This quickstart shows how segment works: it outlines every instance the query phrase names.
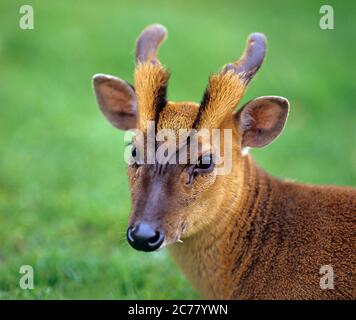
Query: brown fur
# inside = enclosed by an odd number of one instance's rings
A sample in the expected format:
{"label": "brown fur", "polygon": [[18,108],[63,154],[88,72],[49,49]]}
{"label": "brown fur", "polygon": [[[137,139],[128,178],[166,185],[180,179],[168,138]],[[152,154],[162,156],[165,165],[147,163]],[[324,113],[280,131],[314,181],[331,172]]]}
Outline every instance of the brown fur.
{"label": "brown fur", "polygon": [[[190,193],[183,186],[182,177],[174,181],[168,179],[171,190],[169,194],[165,193],[165,199],[168,203],[168,211],[164,212],[164,227],[168,243],[176,242],[180,230],[185,229],[180,236],[184,243],[174,243],[169,248],[173,257],[192,283],[206,298],[233,299],[325,299],[355,298],[355,229],[356,195],[355,189],[344,187],[310,186],[281,181],[270,176],[257,167],[250,156],[242,157],[239,145],[240,133],[234,129],[234,170],[229,176],[214,176],[198,179]],[[197,113],[197,105],[185,103],[179,104],[169,103],[160,115],[159,128],[185,128],[190,126]],[[335,290],[321,290],[319,285],[320,277],[319,270],[322,265],[332,265],[335,273]],[[150,199],[143,191],[151,181],[134,183],[132,190],[139,197]],[[132,219],[137,219],[134,200]],[[225,127],[233,126],[231,119],[225,122]],[[162,202],[156,205],[162,207]]]}
{"label": "brown fur", "polygon": [[206,105],[201,106],[201,113],[196,121],[195,128],[218,128],[225,118],[233,112],[236,107],[237,102],[241,99],[245,89],[243,83],[231,70],[225,73],[215,74],[210,78],[206,96],[207,101],[204,101]]}
{"label": "brown fur", "polygon": [[[220,205],[200,213],[203,216],[210,215],[216,217],[204,229],[176,244],[169,247],[172,255],[192,283],[206,298],[217,299],[355,299],[355,226],[356,194],[353,188],[309,186],[280,181],[271,177],[255,165],[250,157],[245,157],[230,177],[219,177],[206,196],[218,192],[223,195],[220,199]],[[330,265],[334,268],[335,282],[335,290],[321,290],[319,285],[320,277],[319,270],[322,265]]]}
{"label": "brown fur", "polygon": [[194,120],[197,115],[199,107],[198,103],[188,102],[168,102],[167,104],[161,112],[159,118],[158,124],[157,126],[158,130],[163,129],[171,129],[177,131],[180,129],[190,129],[192,126],[192,120]]}
{"label": "brown fur", "polygon": [[[156,48],[165,36],[165,29],[160,26],[151,26],[141,35],[139,56],[151,61],[139,61],[135,74],[135,95],[126,83],[120,79],[98,74],[93,80],[98,102],[103,113],[116,127],[123,129],[132,126],[126,123],[128,118],[136,117],[137,127],[145,133],[147,120],[156,120],[158,129],[169,129],[212,128],[231,129],[233,140],[231,153],[233,164],[232,172],[227,175],[217,175],[215,170],[191,177],[195,165],[171,164],[134,164],[129,166],[128,173],[132,197],[132,210],[129,220],[130,226],[143,222],[148,223],[156,230],[164,230],[165,238],[163,245],[169,245],[170,252],[189,279],[204,297],[215,299],[356,299],[355,269],[356,219],[356,189],[350,187],[312,186],[283,181],[273,178],[257,166],[249,155],[242,155],[243,147],[260,147],[269,143],[280,134],[288,115],[289,101],[280,97],[263,97],[248,103],[236,113],[232,113],[243,94],[246,85],[261,65],[265,50],[265,37],[260,34],[253,34],[249,39],[249,46],[241,61],[224,68],[224,72],[212,76],[201,105],[190,102],[166,102],[165,95],[169,75],[156,58]],[[334,289],[321,290],[319,269],[325,265],[331,265],[334,270]],[[204,140],[202,150],[208,150],[211,146]],[[137,147],[137,153],[145,152]],[[117,95],[113,90],[121,90]],[[142,44],[147,42],[147,49]]]}

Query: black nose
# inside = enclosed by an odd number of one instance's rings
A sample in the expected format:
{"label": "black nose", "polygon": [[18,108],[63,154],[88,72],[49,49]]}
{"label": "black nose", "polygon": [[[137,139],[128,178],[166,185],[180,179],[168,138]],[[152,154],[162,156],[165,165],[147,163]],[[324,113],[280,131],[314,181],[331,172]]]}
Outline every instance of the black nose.
{"label": "black nose", "polygon": [[133,227],[129,227],[127,231],[127,238],[130,245],[137,250],[149,252],[158,249],[161,245],[164,239],[164,234],[162,230],[156,230],[152,228],[153,227],[146,223],[140,223]]}

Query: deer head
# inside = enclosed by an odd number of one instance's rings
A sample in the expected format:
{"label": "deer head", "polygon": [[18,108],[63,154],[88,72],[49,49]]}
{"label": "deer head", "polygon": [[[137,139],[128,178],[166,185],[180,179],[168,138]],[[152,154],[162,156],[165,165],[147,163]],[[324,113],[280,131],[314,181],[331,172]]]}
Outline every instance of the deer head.
{"label": "deer head", "polygon": [[[167,100],[167,90],[169,74],[157,59],[157,49],[168,33],[162,25],[151,25],[146,28],[137,40],[136,49],[136,67],[133,86],[125,81],[113,76],[98,74],[93,77],[93,84],[100,109],[113,126],[121,130],[136,129],[143,133],[144,140],[148,135],[148,124],[154,122],[154,129],[156,133],[164,129],[170,129],[177,133],[180,129],[194,130],[207,129],[211,135],[213,129],[227,129],[231,131],[232,145],[229,151],[234,168],[240,167],[243,162],[243,151],[250,147],[262,147],[268,144],[278,136],[283,128],[288,115],[289,103],[285,98],[273,96],[260,97],[247,103],[238,111],[233,111],[242,97],[247,85],[262,64],[266,49],[266,39],[263,34],[254,33],[249,36],[245,51],[240,59],[223,67],[221,72],[211,76],[205,93],[200,104],[189,102],[172,102]],[[199,150],[197,160],[174,164],[158,162],[152,163],[145,162],[145,149],[134,139],[131,147],[132,157],[137,158],[141,155],[142,162],[137,161],[129,165],[128,174],[132,197],[132,207],[127,234],[128,241],[137,250],[152,251],[190,236],[202,231],[217,219],[224,193],[231,179],[239,179],[235,169],[228,175],[218,175],[214,154],[216,150],[207,139],[198,139]],[[221,146],[227,143],[221,134]],[[160,142],[155,141],[154,148],[160,148]],[[191,134],[187,139],[186,144],[190,143]],[[180,147],[173,151],[178,155]]]}

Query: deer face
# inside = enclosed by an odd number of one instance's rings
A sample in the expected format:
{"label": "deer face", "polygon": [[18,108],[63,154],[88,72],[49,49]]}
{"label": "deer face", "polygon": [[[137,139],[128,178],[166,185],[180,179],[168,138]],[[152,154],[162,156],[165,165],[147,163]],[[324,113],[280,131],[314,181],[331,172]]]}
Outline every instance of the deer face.
{"label": "deer face", "polygon": [[[117,128],[122,130],[135,129],[140,133],[135,136],[131,144],[131,153],[133,161],[128,168],[128,175],[132,198],[132,207],[127,234],[128,241],[136,249],[144,251],[152,251],[190,236],[206,228],[218,218],[219,207],[224,199],[224,188],[228,188],[228,181],[235,176],[224,169],[219,173],[219,168],[224,167],[229,158],[233,167],[241,161],[243,151],[250,147],[263,147],[277,137],[282,130],[288,114],[289,103],[285,98],[272,96],[258,98],[249,102],[237,112],[233,112],[243,94],[248,83],[259,68],[264,58],[266,41],[262,34],[253,34],[249,37],[247,47],[241,59],[234,63],[226,65],[221,72],[210,77],[208,86],[201,103],[167,101],[166,96],[169,74],[157,59],[156,54],[159,45],[166,36],[166,29],[160,25],[153,25],[146,28],[138,39],[136,47],[136,58],[135,83],[134,87],[119,78],[100,74],[94,76],[93,83],[99,107],[108,120]],[[160,135],[168,129],[173,137],[170,141]],[[149,152],[156,154],[152,162],[148,158]],[[214,144],[214,137],[218,137],[219,145]],[[156,139],[150,141],[152,130]],[[181,159],[182,149],[186,156]],[[205,129],[205,135],[198,134]],[[231,133],[225,137],[226,130]],[[182,128],[186,134],[182,136]],[[165,152],[161,152],[164,145]]]}

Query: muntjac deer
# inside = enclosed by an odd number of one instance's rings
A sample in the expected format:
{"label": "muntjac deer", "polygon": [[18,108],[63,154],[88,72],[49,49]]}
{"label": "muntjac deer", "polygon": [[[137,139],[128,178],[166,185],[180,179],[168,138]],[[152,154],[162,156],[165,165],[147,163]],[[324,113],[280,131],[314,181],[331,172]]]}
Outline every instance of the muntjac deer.
{"label": "muntjac deer", "polygon": [[[230,153],[232,161],[232,167],[228,174],[217,174],[217,164],[214,159],[215,150],[208,139],[198,139],[199,152],[197,162],[178,163],[146,162],[142,145],[133,138],[131,152],[134,159],[140,154],[143,161],[135,161],[128,166],[128,174],[132,197],[132,207],[127,234],[128,241],[136,250],[153,251],[167,245],[172,256],[191,282],[205,298],[216,299],[356,299],[355,264],[355,240],[356,188],[346,187],[305,185],[273,178],[255,164],[246,150],[265,146],[270,143],[281,133],[289,113],[289,102],[283,97],[267,96],[254,99],[235,112],[235,108],[242,97],[247,85],[262,64],[266,48],[266,40],[264,34],[254,33],[249,36],[245,52],[239,60],[224,67],[221,72],[211,76],[201,103],[168,101],[166,96],[169,74],[159,61],[156,54],[159,45],[166,37],[166,29],[160,25],[151,25],[142,32],[136,44],[136,67],[133,86],[116,77],[100,74],[94,76],[93,84],[100,110],[115,127],[123,130],[136,129],[143,133],[144,140],[148,139],[148,123],[155,122],[155,133],[167,128],[177,133],[182,129],[192,130],[207,129],[211,134],[214,129],[230,130],[232,143],[224,158]],[[227,145],[226,137],[221,134],[221,146]],[[157,150],[161,143],[155,140],[153,145]],[[187,137],[186,145],[191,143]],[[173,151],[179,153],[180,147]]]}

